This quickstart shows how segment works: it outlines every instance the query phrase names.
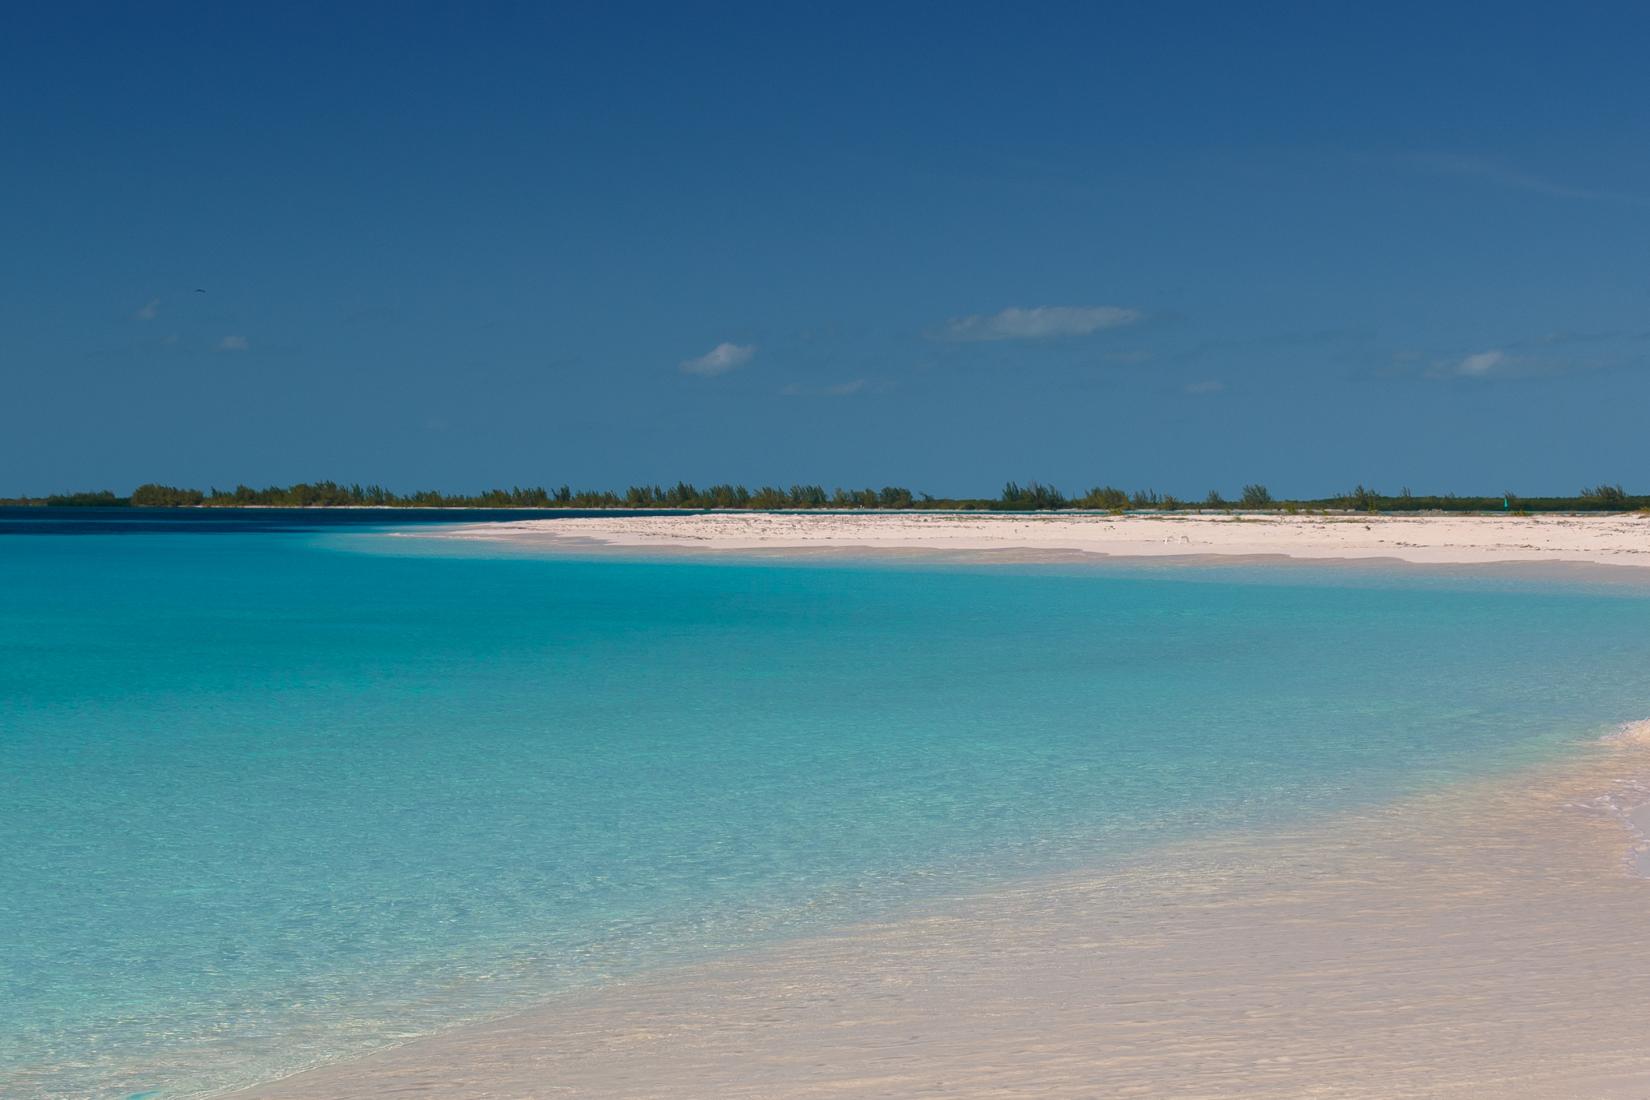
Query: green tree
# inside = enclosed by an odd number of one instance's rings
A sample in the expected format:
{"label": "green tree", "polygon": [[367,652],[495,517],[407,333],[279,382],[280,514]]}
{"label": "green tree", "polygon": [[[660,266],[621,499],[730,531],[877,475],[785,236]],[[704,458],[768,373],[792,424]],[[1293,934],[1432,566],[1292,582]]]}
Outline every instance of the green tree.
{"label": "green tree", "polygon": [[1045,510],[1065,507],[1066,499],[1056,487],[1043,485],[1034,481],[1024,486],[1010,480],[1005,486],[999,501],[1000,507],[1010,510]]}
{"label": "green tree", "polygon": [[1110,486],[1091,488],[1087,494],[1076,503],[1085,508],[1114,510],[1128,507],[1129,497],[1123,490]]}
{"label": "green tree", "polygon": [[186,507],[200,505],[204,499],[204,494],[198,490],[178,488],[151,483],[147,483],[134,490],[131,499],[131,504],[136,507]]}
{"label": "green tree", "polygon": [[1580,495],[1583,500],[1597,507],[1609,509],[1624,508],[1627,503],[1627,495],[1620,484],[1606,484],[1602,483],[1590,488],[1583,488]]}
{"label": "green tree", "polygon": [[901,487],[887,486],[881,490],[878,499],[880,507],[895,509],[905,509],[910,507],[913,501],[912,491]]}

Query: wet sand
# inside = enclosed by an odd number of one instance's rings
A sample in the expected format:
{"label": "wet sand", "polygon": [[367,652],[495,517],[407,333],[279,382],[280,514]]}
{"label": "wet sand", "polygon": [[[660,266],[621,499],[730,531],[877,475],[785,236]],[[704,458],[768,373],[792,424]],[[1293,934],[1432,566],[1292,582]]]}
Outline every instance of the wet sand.
{"label": "wet sand", "polygon": [[1233,836],[1167,848],[1115,871],[1045,879],[554,1001],[528,1013],[468,1027],[237,1094],[243,1100],[308,1100],[392,1096],[474,1100],[505,1097],[1402,1097],[1639,1098],[1650,1095],[1650,1052],[1642,1017],[1650,983],[1650,881],[1634,871],[1650,860],[1650,723],[1639,723],[1560,762],[1277,833]]}

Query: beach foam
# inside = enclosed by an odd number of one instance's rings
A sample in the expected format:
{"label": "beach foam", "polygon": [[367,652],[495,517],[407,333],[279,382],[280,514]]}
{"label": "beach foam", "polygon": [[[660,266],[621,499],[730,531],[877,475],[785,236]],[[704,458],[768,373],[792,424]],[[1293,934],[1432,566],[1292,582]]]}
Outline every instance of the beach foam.
{"label": "beach foam", "polygon": [[[1623,775],[1615,781],[1612,789],[1597,796],[1595,805],[1621,823],[1632,839],[1626,860],[1635,874],[1650,877],[1650,774],[1635,774]],[[1604,744],[1630,751],[1641,752],[1650,748],[1650,719],[1625,723],[1603,738]]]}

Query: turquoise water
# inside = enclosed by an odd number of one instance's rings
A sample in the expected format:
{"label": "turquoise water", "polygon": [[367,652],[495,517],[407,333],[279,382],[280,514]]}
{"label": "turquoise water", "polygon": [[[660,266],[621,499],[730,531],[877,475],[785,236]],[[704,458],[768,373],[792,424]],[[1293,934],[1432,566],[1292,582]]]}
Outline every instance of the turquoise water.
{"label": "turquoise water", "polygon": [[703,956],[1019,875],[1122,858],[1164,840],[1318,814],[1544,758],[1617,722],[1650,715],[1650,602],[1641,591],[1297,569],[960,568],[540,558],[331,531],[164,532],[0,537],[0,1094],[9,1097],[195,1097],[660,963]]}

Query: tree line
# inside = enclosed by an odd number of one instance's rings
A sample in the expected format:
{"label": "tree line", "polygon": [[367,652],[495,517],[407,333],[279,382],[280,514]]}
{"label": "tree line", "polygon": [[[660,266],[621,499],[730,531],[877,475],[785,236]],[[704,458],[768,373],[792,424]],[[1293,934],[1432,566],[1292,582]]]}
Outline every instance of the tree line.
{"label": "tree line", "polygon": [[1196,502],[1146,488],[1129,492],[1113,486],[1098,486],[1071,498],[1050,484],[1008,482],[995,498],[942,498],[900,487],[828,490],[818,483],[748,488],[741,484],[718,484],[701,488],[690,483],[635,485],[623,491],[573,489],[569,486],[492,489],[476,494],[451,494],[430,490],[399,494],[380,485],[323,481],[285,486],[196,489],[146,483],[124,498],[108,490],[0,500],[4,506],[181,508],[222,507],[322,508],[326,507],[596,509],[669,509],[832,510],[907,509],[1022,511],[1081,510],[1116,512],[1198,510],[1299,512],[1303,510],[1378,512],[1447,511],[1451,512],[1622,511],[1650,509],[1650,496],[1628,494],[1620,484],[1604,483],[1584,488],[1575,497],[1524,497],[1509,491],[1490,496],[1418,495],[1405,488],[1391,495],[1361,485],[1332,497],[1313,499],[1276,499],[1262,483],[1246,484],[1232,501],[1216,490]]}

